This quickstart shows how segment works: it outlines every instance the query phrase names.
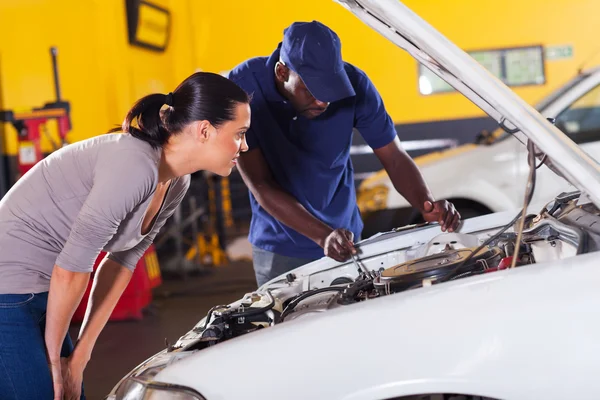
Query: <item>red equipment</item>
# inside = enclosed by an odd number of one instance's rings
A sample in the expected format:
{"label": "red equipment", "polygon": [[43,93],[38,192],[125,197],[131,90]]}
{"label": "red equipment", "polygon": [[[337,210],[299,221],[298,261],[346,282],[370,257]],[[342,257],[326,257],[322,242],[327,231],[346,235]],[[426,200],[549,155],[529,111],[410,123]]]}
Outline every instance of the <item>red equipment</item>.
{"label": "red equipment", "polygon": [[12,123],[18,133],[18,173],[13,176],[12,183],[34,166],[35,164],[43,159],[44,155],[41,148],[40,140],[43,133],[43,128],[49,120],[56,120],[58,125],[58,130],[61,141],[61,144],[54,143],[55,150],[66,143],[65,139],[67,134],[71,130],[70,111],[70,106],[69,102],[61,100],[61,96],[57,63],[58,50],[53,46],[50,50],[52,58],[56,98],[55,102],[48,103],[41,107],[22,112],[17,112],[10,110],[4,110],[0,111],[0,121]]}
{"label": "red equipment", "polygon": [[[152,297],[152,289],[160,285],[162,282],[157,256],[153,245],[152,244],[137,264],[130,282],[115,307],[109,319],[113,321],[134,319],[140,321],[143,317],[143,310],[151,303]],[[82,300],[75,312],[71,322],[81,322],[84,318],[93,281],[94,274],[97,269],[100,262],[104,257],[105,253],[101,252],[94,266],[94,271]]]}
{"label": "red equipment", "polygon": [[[45,134],[44,127],[49,120],[56,120],[61,143],[53,143],[55,150],[66,144],[66,135],[71,130],[70,111],[70,106],[69,102],[61,100],[61,96],[57,62],[57,49],[53,47],[50,49],[52,60],[56,101],[46,104],[42,107],[20,112],[9,110],[0,110],[0,122],[10,122],[18,132],[18,171],[14,171],[10,184],[14,183],[37,163],[45,157],[41,148],[41,136]],[[110,318],[112,320],[141,319],[143,309],[148,306],[152,299],[152,294],[151,290],[162,283],[158,260],[154,246],[150,246],[137,265],[130,282],[116,306]],[[92,284],[91,279],[83,298],[72,319],[75,323],[82,321],[84,317]],[[102,251],[94,264],[94,272],[105,255]]]}
{"label": "red equipment", "polygon": [[506,269],[510,268],[512,264],[513,256],[509,256],[502,258],[500,262],[497,267],[490,268],[485,270],[484,272],[492,272]]}

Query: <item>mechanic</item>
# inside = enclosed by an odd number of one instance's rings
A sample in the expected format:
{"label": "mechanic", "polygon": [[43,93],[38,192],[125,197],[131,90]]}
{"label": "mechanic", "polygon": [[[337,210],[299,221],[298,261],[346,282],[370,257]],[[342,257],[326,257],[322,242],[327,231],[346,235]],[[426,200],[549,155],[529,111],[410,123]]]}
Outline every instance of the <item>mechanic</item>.
{"label": "mechanic", "polygon": [[[190,174],[200,170],[207,170],[223,176],[229,175],[240,153],[247,150],[245,134],[250,122],[249,95],[230,80],[218,74],[196,73],[182,82],[174,92],[167,94],[151,94],[139,100],[128,113],[118,133],[103,135],[69,145],[55,152],[36,165],[17,182],[0,202],[0,399],[84,399],[82,379],[84,369],[91,356],[93,346],[130,279],[134,268],[161,228],[179,205],[189,188]],[[73,314],[86,290],[95,261],[102,250],[107,252],[96,273],[88,305],[77,343],[73,346],[67,330]]]}
{"label": "mechanic", "polygon": [[363,226],[356,200],[353,172],[350,156],[353,128],[357,129],[383,164],[395,187],[428,222],[440,222],[443,231],[454,231],[460,223],[460,215],[452,204],[444,200],[435,200],[416,165],[401,146],[392,121],[374,85],[362,70],[342,60],[340,39],[336,33],[318,21],[294,23],[284,30],[283,40],[269,57],[252,58],[236,66],[228,76],[252,96],[252,127],[246,135],[250,151],[241,156],[238,166],[242,177],[249,188],[252,214],[249,238],[253,248],[253,259],[256,278],[259,285],[292,269],[326,255],[338,261],[346,261],[356,250],[352,241],[360,236]]}

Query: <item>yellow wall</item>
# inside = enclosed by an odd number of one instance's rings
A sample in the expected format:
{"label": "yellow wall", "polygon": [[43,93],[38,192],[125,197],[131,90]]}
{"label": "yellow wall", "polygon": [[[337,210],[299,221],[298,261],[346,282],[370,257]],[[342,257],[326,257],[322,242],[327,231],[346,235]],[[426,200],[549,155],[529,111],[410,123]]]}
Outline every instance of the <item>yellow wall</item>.
{"label": "yellow wall", "polygon": [[[54,99],[49,46],[59,46],[59,63],[63,97],[72,103],[73,131],[68,140],[75,141],[102,133],[120,123],[127,110],[137,98],[151,92],[167,92],[196,69],[218,72],[228,70],[246,58],[270,54],[281,39],[283,29],[295,20],[320,20],[336,31],[342,39],[344,57],[368,73],[381,93],[389,111],[396,123],[405,123],[484,116],[477,108],[457,93],[423,96],[418,93],[416,61],[369,28],[338,4],[330,0],[262,0],[258,1],[238,0],[221,1],[207,0],[153,0],[170,9],[174,21],[169,48],[164,54],[130,46],[127,41],[125,0],[0,0],[0,107],[7,109],[38,106]],[[465,50],[540,44],[546,45],[571,44],[574,48],[574,58],[547,62],[547,84],[543,86],[516,88],[516,92],[532,103],[574,75],[581,63],[600,48],[595,39],[600,5],[596,0],[506,0],[502,2],[466,0],[447,1],[407,0],[407,5]],[[5,124],[7,153],[15,154],[14,130]]]}
{"label": "yellow wall", "polygon": [[[62,98],[71,102],[73,129],[67,140],[75,141],[100,134],[121,123],[126,112],[136,99],[151,92],[167,92],[174,89],[175,85],[194,71],[195,65],[190,36],[189,13],[186,7],[181,7],[178,0],[157,0],[153,2],[170,9],[178,27],[172,32],[170,45],[165,53],[158,53],[129,45],[127,37],[125,2],[120,0],[0,0],[0,7],[0,75],[0,107],[4,109],[39,107],[47,102],[55,100],[52,70],[49,48],[56,45],[59,50],[58,60],[61,82]],[[10,125],[4,124],[6,154],[16,154],[16,133]],[[182,5],[187,6],[187,2],[181,1]]]}
{"label": "yellow wall", "polygon": [[[407,123],[484,116],[480,110],[458,93],[423,96],[419,94],[417,83],[417,64],[412,58],[368,27],[338,4],[327,0],[282,1],[278,0],[248,1],[195,2],[193,7],[198,18],[197,43],[196,48],[200,66],[207,70],[227,70],[248,57],[270,54],[281,39],[283,29],[295,20],[319,20],[332,28],[341,38],[344,58],[367,72],[382,95],[389,111],[396,123]],[[574,58],[547,62],[547,85],[517,88],[516,92],[529,102],[534,103],[575,74],[581,63],[600,48],[600,43],[596,40],[600,10],[600,2],[592,0],[505,0],[501,2],[486,0],[458,0],[454,1],[406,0],[404,3],[464,50],[509,47],[525,45],[555,45],[570,44],[574,46]]]}

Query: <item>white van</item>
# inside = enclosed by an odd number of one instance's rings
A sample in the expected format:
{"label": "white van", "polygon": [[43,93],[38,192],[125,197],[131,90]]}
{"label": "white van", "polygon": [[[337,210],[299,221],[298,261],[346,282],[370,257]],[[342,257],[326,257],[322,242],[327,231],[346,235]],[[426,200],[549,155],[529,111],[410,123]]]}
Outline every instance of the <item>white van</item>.
{"label": "white van", "polygon": [[[415,161],[421,170],[435,198],[451,200],[462,215],[463,219],[495,212],[517,209],[522,205],[528,169],[525,154],[526,148],[511,135],[499,128],[493,132],[480,134],[474,143],[417,157]],[[592,157],[600,160],[600,66],[581,73],[554,92],[535,107],[543,116],[556,119],[556,125]],[[368,237],[375,233],[387,231],[403,225],[422,222],[420,214],[396,191],[385,170],[381,170],[363,181],[358,189],[358,202],[365,224],[363,237]],[[562,192],[573,190],[572,186],[544,166],[539,169],[535,195],[532,202],[553,197]]]}

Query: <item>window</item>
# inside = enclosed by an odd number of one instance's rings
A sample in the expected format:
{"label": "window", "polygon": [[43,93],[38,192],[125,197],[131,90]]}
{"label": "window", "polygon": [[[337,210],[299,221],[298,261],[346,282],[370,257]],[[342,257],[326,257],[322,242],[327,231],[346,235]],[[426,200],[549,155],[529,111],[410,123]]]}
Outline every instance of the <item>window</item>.
{"label": "window", "polygon": [[556,119],[556,126],[573,139],[578,144],[600,140],[600,86],[596,86],[581,97],[560,113]]}
{"label": "window", "polygon": [[[545,74],[543,50],[543,46],[530,46],[524,47],[503,49],[472,51],[467,53],[472,57],[490,72],[509,86],[542,85],[545,83]],[[426,95],[455,91],[452,87],[420,63],[419,66],[419,90],[421,94]]]}

